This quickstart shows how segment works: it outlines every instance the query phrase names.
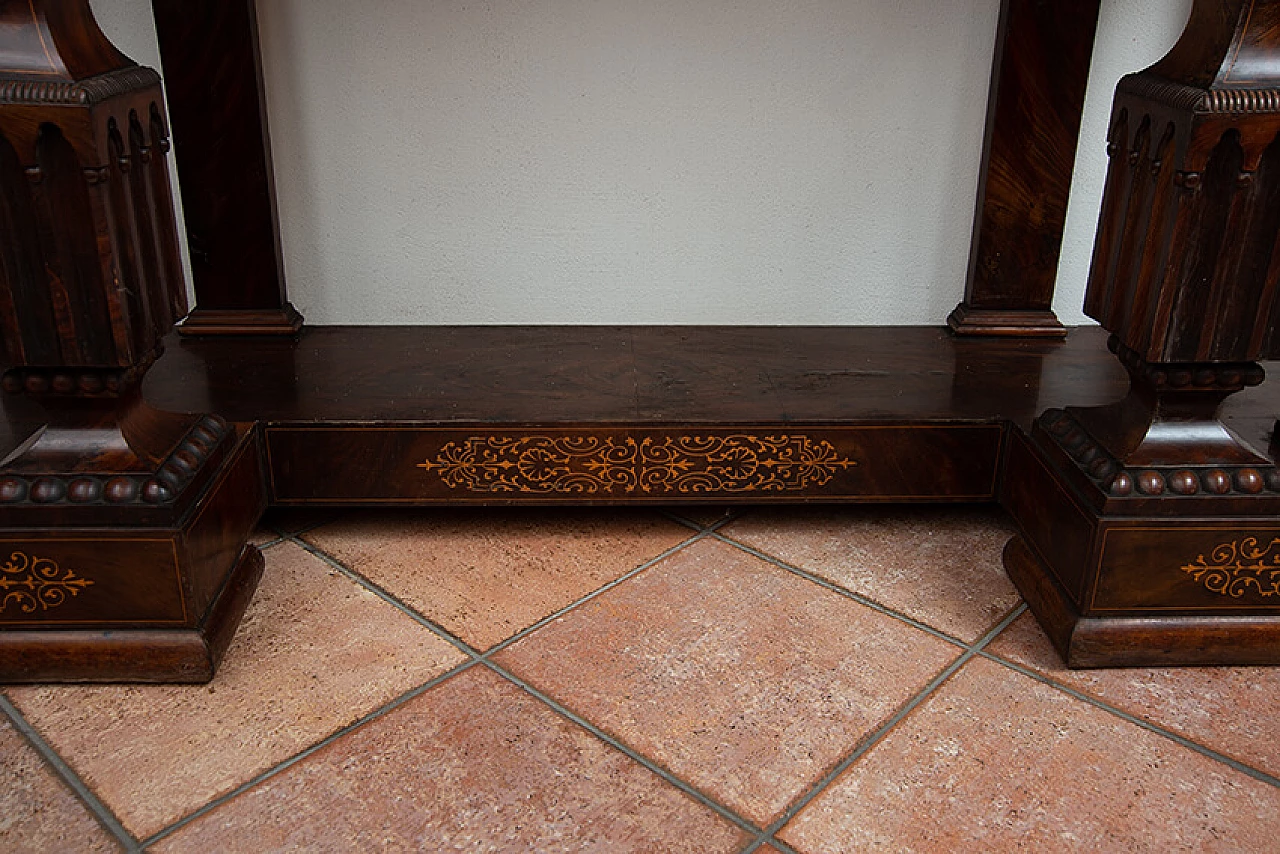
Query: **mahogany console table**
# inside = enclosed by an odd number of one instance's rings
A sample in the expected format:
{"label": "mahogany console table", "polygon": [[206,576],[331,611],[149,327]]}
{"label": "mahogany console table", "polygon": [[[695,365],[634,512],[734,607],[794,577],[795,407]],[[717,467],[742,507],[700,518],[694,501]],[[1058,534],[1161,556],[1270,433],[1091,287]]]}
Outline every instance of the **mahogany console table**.
{"label": "mahogany console table", "polygon": [[[0,0],[0,324],[5,372],[0,471],[0,681],[79,680],[199,681],[211,678],[261,575],[261,557],[247,539],[266,505],[442,505],[827,502],[1000,502],[1021,528],[1005,552],[1006,569],[1070,666],[1280,663],[1280,479],[1272,437],[1279,394],[1258,362],[1280,357],[1280,86],[1280,0],[1198,0],[1187,33],[1165,60],[1120,82],[1108,145],[1111,163],[1085,309],[1104,327],[1066,331],[1049,309],[1099,2],[1003,1],[966,299],[939,328],[543,327],[425,328],[304,327],[284,288],[252,0],[153,0],[173,114],[166,116],[158,75],[125,59],[100,33],[85,0]],[[170,121],[183,188],[197,306],[188,313],[167,173]]]}

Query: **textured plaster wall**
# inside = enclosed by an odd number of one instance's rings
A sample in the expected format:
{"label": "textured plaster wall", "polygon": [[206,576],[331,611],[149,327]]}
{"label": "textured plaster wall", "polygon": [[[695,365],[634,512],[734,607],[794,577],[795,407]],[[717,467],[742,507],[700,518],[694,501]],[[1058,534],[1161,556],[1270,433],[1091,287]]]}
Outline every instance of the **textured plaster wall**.
{"label": "textured plaster wall", "polygon": [[[258,0],[290,296],[311,323],[636,323],[937,324],[962,296],[998,0]],[[1064,323],[1087,322],[1080,311],[1105,167],[1103,143],[1112,88],[1118,75],[1153,62],[1173,43],[1186,20],[1191,0],[1104,0],[1055,306]],[[147,0],[93,0],[99,22],[118,45],[141,63],[158,64]]]}

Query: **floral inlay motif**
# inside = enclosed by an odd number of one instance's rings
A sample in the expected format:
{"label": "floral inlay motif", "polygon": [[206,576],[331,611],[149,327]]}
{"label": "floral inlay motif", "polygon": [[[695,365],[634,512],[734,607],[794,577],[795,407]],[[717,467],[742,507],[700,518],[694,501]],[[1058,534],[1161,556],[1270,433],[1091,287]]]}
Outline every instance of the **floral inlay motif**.
{"label": "floral inlay motif", "polygon": [[21,551],[15,551],[0,567],[0,613],[4,613],[11,605],[24,614],[56,608],[85,588],[95,583],[90,580],[77,577],[73,571],[61,569],[55,561],[31,556]]}
{"label": "floral inlay motif", "polygon": [[1280,538],[1273,539],[1265,545],[1261,545],[1256,537],[1247,537],[1218,545],[1208,556],[1200,555],[1196,561],[1181,568],[1211,592],[1239,599],[1247,593],[1268,597],[1280,595]]}
{"label": "floral inlay motif", "polygon": [[479,492],[595,494],[637,493],[674,494],[773,492],[797,491],[827,483],[838,472],[857,466],[857,462],[842,456],[830,442],[789,435],[763,436],[737,434],[718,436],[673,436],[654,438],[573,436],[475,437],[445,445],[434,458],[417,466],[437,474],[448,488]]}

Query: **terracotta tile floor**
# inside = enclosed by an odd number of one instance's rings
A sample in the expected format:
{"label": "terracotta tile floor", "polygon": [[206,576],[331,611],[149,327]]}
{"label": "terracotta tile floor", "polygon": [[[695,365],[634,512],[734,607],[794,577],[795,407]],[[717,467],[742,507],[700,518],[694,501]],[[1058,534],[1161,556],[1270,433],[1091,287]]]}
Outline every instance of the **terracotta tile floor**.
{"label": "terracotta tile floor", "polygon": [[217,678],[207,686],[8,686],[0,699],[0,852],[365,850],[781,852],[898,851],[1275,851],[1280,821],[1280,668],[1066,672],[1003,574],[998,556],[1010,528],[996,512],[980,509],[815,508],[797,510],[349,512],[275,514],[255,538],[267,557],[267,573]]}

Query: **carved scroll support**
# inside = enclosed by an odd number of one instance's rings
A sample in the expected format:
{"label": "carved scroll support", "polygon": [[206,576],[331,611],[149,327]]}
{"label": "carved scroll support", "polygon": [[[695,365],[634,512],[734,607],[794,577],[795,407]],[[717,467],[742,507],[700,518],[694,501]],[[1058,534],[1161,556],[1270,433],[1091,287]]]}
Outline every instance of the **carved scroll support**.
{"label": "carved scroll support", "polygon": [[1280,510],[1280,473],[1266,448],[1249,447],[1220,419],[1224,401],[1265,379],[1259,361],[1280,358],[1280,2],[1265,0],[1200,0],[1186,32],[1168,56],[1150,69],[1124,78],[1117,88],[1108,143],[1110,161],[1085,308],[1112,336],[1109,345],[1131,376],[1129,396],[1113,405],[1045,412],[1028,436],[1011,446],[1006,479],[1005,501],[1023,528],[1023,538],[1007,552],[1006,566],[1070,664],[1280,663],[1280,605],[1259,575],[1231,575],[1245,565],[1215,566],[1207,556],[1224,554],[1224,544],[1270,542]]}
{"label": "carved scroll support", "polygon": [[[253,588],[260,559],[245,540],[264,504],[252,431],[238,430],[217,417],[160,412],[144,403],[139,384],[162,350],[161,340],[187,311],[166,158],[170,146],[159,76],[124,57],[101,35],[86,0],[0,4],[6,49],[0,73],[0,321],[5,409],[25,411],[35,422],[13,436],[0,461],[0,555],[29,556],[0,566],[0,594],[9,605],[0,611],[0,681],[126,679],[179,682],[208,679]],[[73,566],[82,586],[45,570]]]}

